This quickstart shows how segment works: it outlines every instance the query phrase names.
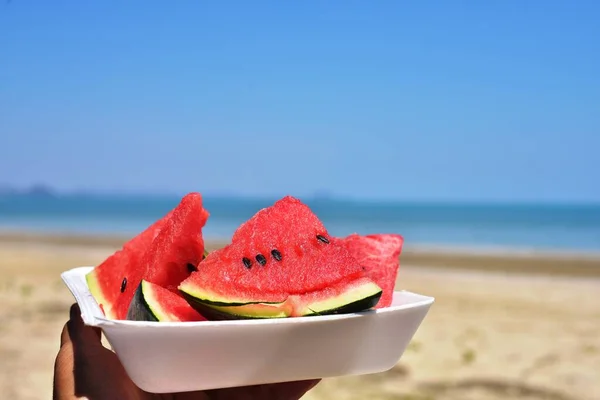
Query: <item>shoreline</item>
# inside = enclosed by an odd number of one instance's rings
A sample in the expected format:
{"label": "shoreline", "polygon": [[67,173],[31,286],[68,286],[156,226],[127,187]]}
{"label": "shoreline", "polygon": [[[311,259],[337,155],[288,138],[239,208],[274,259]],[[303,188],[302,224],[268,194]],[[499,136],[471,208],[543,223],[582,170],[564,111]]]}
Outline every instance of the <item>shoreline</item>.
{"label": "shoreline", "polygon": [[[600,252],[554,251],[547,251],[490,247],[483,248],[458,246],[449,246],[405,245],[401,255],[401,266],[416,267],[425,267],[429,269],[438,269],[487,272],[526,275],[543,275],[586,278],[600,278]],[[4,230],[0,229],[0,243],[4,246],[11,244],[20,245],[56,245],[70,247],[91,247],[118,248],[131,237],[124,235],[84,234],[59,233]],[[228,241],[206,238],[206,247],[211,251],[226,245]]]}

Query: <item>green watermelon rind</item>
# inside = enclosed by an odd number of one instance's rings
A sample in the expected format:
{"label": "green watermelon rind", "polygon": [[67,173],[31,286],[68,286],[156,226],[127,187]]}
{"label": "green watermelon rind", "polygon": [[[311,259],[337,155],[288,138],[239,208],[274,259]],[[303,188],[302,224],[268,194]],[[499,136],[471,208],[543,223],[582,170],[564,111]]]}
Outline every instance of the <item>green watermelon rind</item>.
{"label": "green watermelon rind", "polygon": [[377,304],[383,293],[382,289],[374,282],[368,278],[361,278],[352,283],[347,283],[347,289],[339,295],[330,297],[314,302],[307,303],[298,296],[292,296],[289,300],[297,303],[294,307],[295,310],[300,310],[299,314],[302,316],[313,315],[324,315],[357,312],[365,310],[375,306]]}
{"label": "green watermelon rind", "polygon": [[276,303],[259,301],[242,303],[234,302],[213,301],[204,299],[190,291],[186,291],[185,286],[180,287],[180,291],[190,304],[203,314],[216,319],[260,319],[283,318],[293,316],[310,316],[360,312],[374,307],[382,296],[382,289],[375,283],[367,278],[360,278],[353,284],[346,284],[348,289],[339,295],[330,297],[311,303],[306,304],[302,297],[314,295],[321,291],[299,295],[290,295],[285,301]]}
{"label": "green watermelon rind", "polygon": [[200,313],[190,304],[183,298],[174,292],[163,287],[145,280],[142,280],[138,286],[129,307],[126,319],[134,321],[165,322],[182,321],[180,322],[206,320],[205,316]]}
{"label": "green watermelon rind", "polygon": [[103,313],[107,316],[112,316],[112,309],[107,309],[106,304],[109,303],[103,294],[102,290],[101,290],[97,279],[97,275],[92,272],[85,275],[85,277],[88,288],[89,291],[96,302],[101,308]]}
{"label": "green watermelon rind", "polygon": [[162,320],[160,316],[161,313],[154,309],[149,303],[146,298],[145,292],[148,290],[146,281],[142,280],[136,289],[134,296],[129,307],[126,319],[134,321],[143,321],[158,322]]}
{"label": "green watermelon rind", "polygon": [[370,297],[364,298],[355,302],[346,304],[337,308],[329,309],[324,312],[320,312],[312,310],[312,313],[304,314],[303,317],[320,316],[326,315],[345,314],[360,312],[366,311],[376,306],[381,296],[382,292],[381,292]]}
{"label": "green watermelon rind", "polygon": [[182,294],[187,298],[192,301],[200,303],[211,306],[220,307],[230,307],[243,306],[255,304],[276,305],[285,303],[285,300],[278,302],[269,302],[257,300],[258,301],[240,301],[210,300],[206,296],[190,290],[185,289],[180,286],[179,289]]}
{"label": "green watermelon rind", "polygon": [[[263,301],[259,300],[253,301],[248,301],[237,299],[232,299],[228,300],[222,295],[216,294],[193,285],[188,280],[184,280],[178,287],[178,289],[188,300],[211,306],[220,307],[227,307],[244,306],[254,304],[258,304],[277,305],[282,304],[287,300],[277,301]],[[220,299],[218,300],[210,300],[212,299]]]}
{"label": "green watermelon rind", "polygon": [[[187,294],[182,292],[188,303],[203,315],[210,319],[220,320],[233,319],[262,319],[283,318],[288,317],[288,313],[285,312],[286,304],[285,302],[279,303],[248,303],[235,306],[230,305],[226,306],[218,306],[201,301]],[[260,315],[251,315],[242,311],[247,309],[253,310],[260,309],[265,310],[266,308],[269,312],[264,312]],[[273,306],[275,304],[279,305],[279,307]]]}

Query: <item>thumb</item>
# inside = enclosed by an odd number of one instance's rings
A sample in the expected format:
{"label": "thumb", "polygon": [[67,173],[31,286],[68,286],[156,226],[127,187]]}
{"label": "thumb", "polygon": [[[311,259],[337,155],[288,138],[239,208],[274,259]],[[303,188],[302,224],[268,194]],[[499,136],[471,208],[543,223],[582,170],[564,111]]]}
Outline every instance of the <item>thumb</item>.
{"label": "thumb", "polygon": [[70,317],[68,321],[64,326],[61,335],[61,340],[60,349],[55,360],[54,368],[53,391],[53,399],[75,399],[76,387],[76,375],[78,372],[78,364],[85,363],[87,354],[91,353],[97,353],[96,349],[102,346],[100,339],[101,335],[99,330],[85,325],[81,317],[80,309],[77,304],[73,304],[70,309]]}
{"label": "thumb", "polygon": [[68,343],[72,344],[74,343],[87,346],[90,345],[101,345],[101,330],[98,328],[87,326],[84,323],[81,317],[81,312],[79,307],[76,302],[70,308],[70,317],[68,322],[64,326],[61,335],[61,347]]}

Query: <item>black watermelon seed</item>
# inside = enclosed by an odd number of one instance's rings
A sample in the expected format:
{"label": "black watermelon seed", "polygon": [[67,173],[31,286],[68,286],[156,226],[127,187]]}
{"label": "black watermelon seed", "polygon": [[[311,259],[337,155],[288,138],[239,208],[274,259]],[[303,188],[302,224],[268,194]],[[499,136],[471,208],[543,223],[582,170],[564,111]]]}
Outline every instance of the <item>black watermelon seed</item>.
{"label": "black watermelon seed", "polygon": [[252,265],[252,261],[248,258],[244,257],[242,260],[243,263],[245,267],[249,269]]}
{"label": "black watermelon seed", "polygon": [[187,266],[187,268],[190,273],[198,271],[197,267],[191,263],[188,263]]}
{"label": "black watermelon seed", "polygon": [[127,283],[127,278],[125,278],[127,277],[123,278],[120,289],[121,293],[123,293],[125,291]]}
{"label": "black watermelon seed", "polygon": [[325,237],[321,235],[318,235],[316,236],[317,240],[318,240],[326,244],[329,244],[329,240]]}
{"label": "black watermelon seed", "polygon": [[257,262],[263,266],[265,265],[267,261],[265,257],[261,254],[257,254],[255,258],[256,258]]}
{"label": "black watermelon seed", "polygon": [[282,257],[281,253],[276,249],[275,249],[271,251],[271,254],[277,261],[281,261]]}

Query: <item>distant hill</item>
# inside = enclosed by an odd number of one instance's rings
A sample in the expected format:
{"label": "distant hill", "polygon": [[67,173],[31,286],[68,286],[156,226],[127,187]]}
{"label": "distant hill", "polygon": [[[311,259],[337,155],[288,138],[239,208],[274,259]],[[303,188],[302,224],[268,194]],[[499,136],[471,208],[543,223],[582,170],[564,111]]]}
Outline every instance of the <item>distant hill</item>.
{"label": "distant hill", "polygon": [[57,197],[58,193],[51,187],[47,185],[39,184],[35,184],[30,187],[22,189],[18,188],[8,185],[0,185],[0,196],[16,196],[39,197]]}

